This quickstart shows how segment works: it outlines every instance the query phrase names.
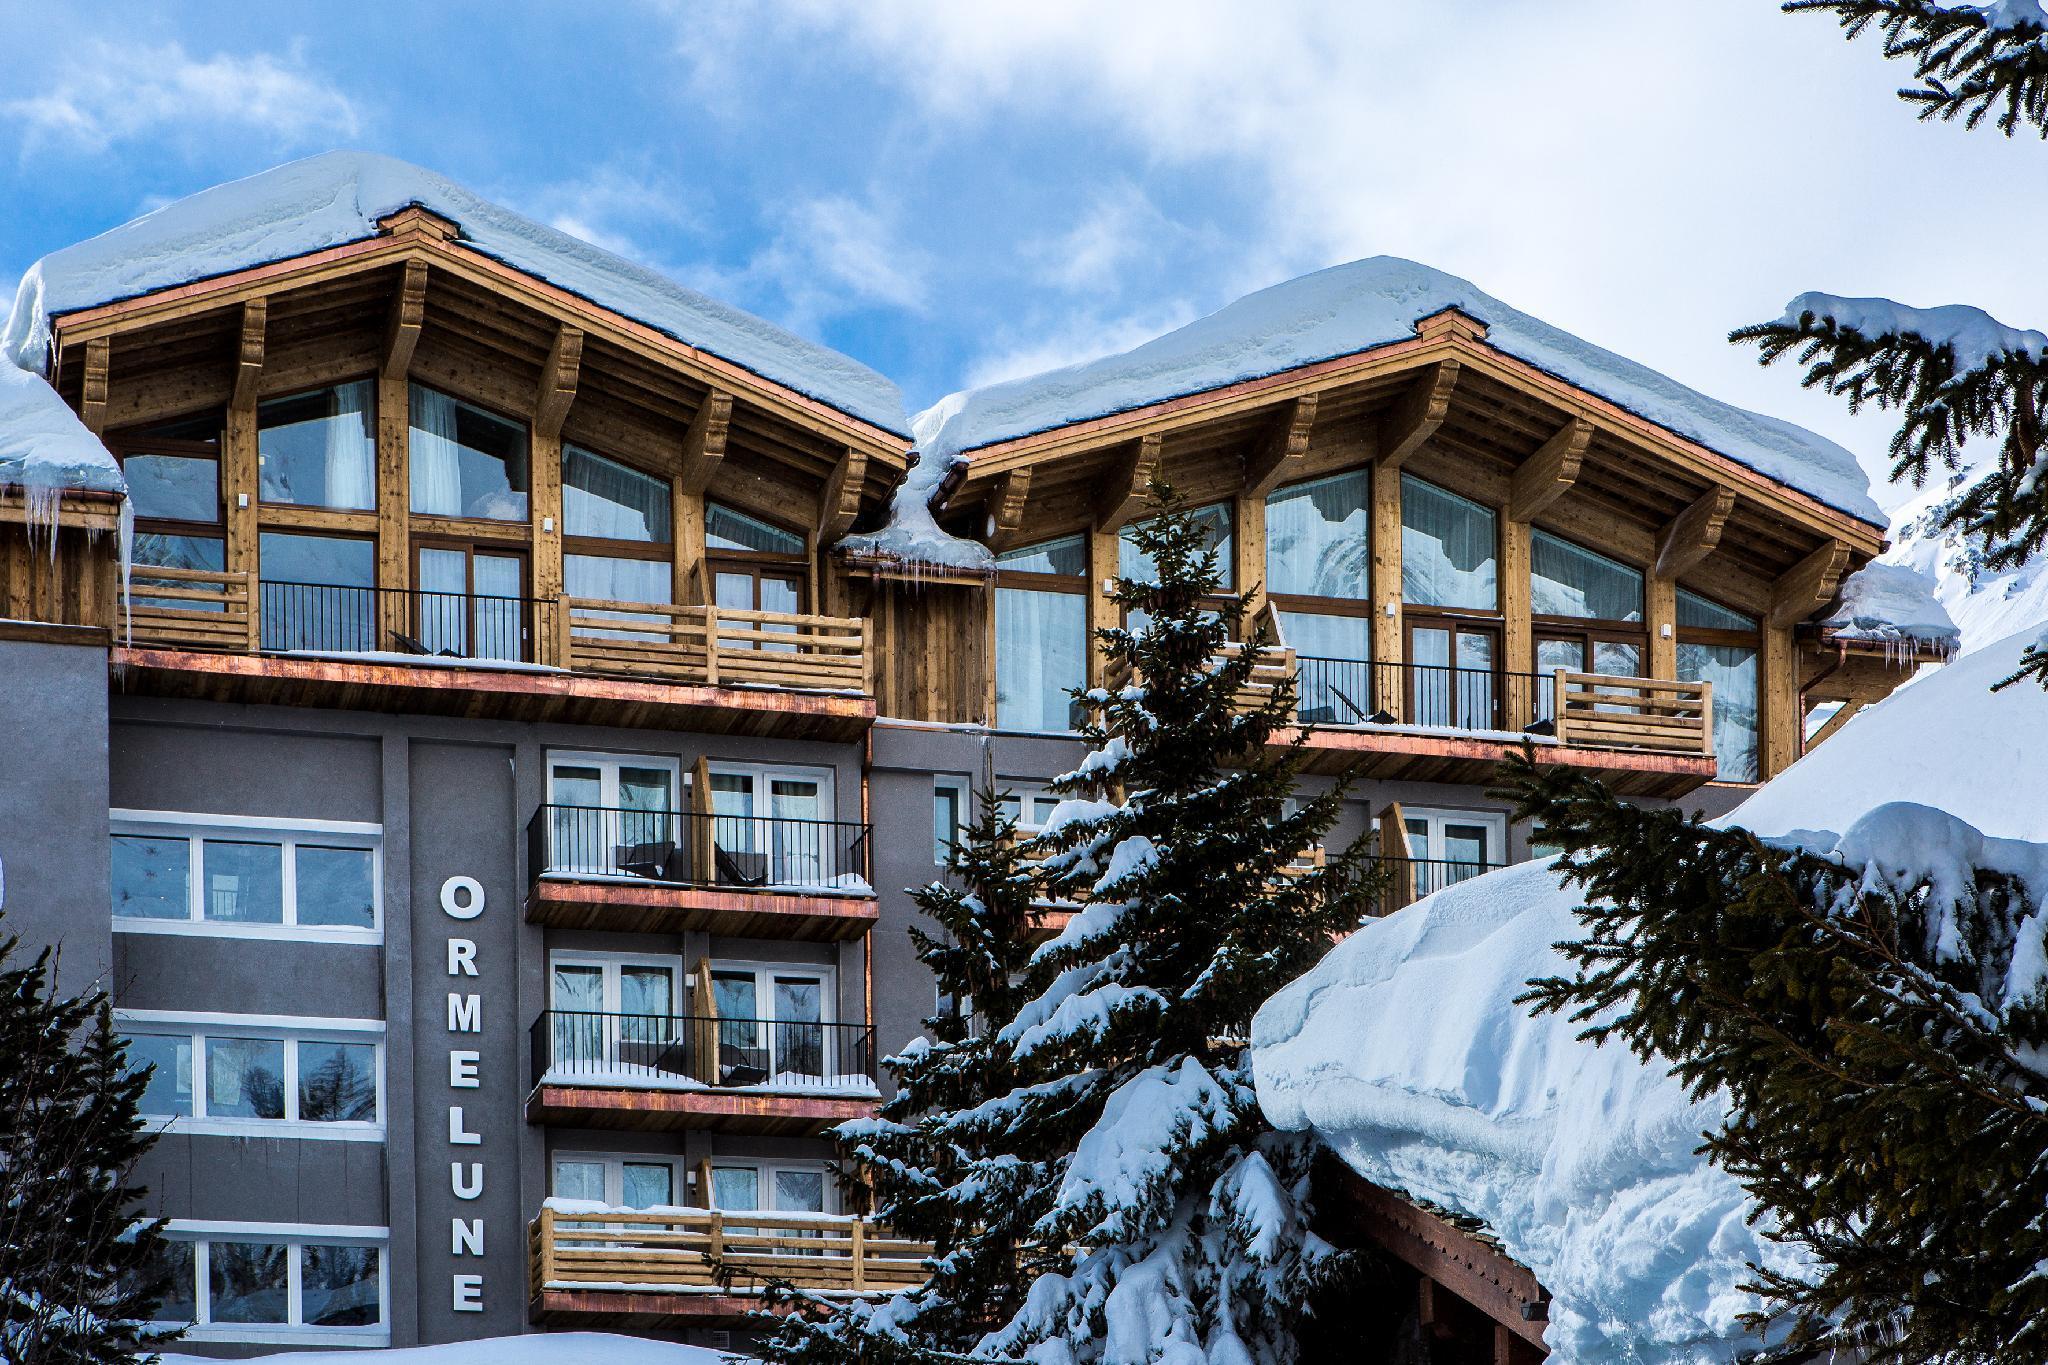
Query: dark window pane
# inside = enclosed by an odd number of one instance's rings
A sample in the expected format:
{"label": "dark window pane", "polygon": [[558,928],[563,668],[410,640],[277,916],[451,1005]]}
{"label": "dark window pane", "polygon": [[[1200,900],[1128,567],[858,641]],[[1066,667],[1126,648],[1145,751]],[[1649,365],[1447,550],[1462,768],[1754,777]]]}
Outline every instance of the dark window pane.
{"label": "dark window pane", "polygon": [[372,1247],[307,1245],[302,1247],[302,1318],[307,1326],[345,1327],[374,1325],[381,1321],[377,1248]]}
{"label": "dark window pane", "polygon": [[527,519],[529,480],[526,434],[523,428],[434,390],[417,385],[411,386],[410,457],[412,511],[426,515],[515,521]]}
{"label": "dark window pane", "polygon": [[115,917],[157,919],[189,919],[189,841],[178,837],[115,835],[112,842],[112,910]]}
{"label": "dark window pane", "polygon": [[263,531],[258,541],[261,559],[261,619],[263,648],[353,651],[373,649],[376,640],[375,543],[371,540]]}
{"label": "dark window pane", "polygon": [[335,926],[369,928],[374,926],[374,856],[370,850],[300,846],[296,850],[296,898],[297,922],[302,925]]}
{"label": "dark window pane", "polygon": [[269,502],[351,509],[372,509],[376,504],[374,473],[374,392],[370,381],[360,381],[260,404],[258,415],[262,499]]}
{"label": "dark window pane", "polygon": [[160,1280],[161,1297],[150,1321],[189,1324],[197,1318],[196,1298],[195,1245],[190,1242],[165,1240],[159,1243],[155,1271]]}
{"label": "dark window pane", "polygon": [[282,847],[276,844],[217,841],[204,840],[202,855],[203,878],[201,904],[202,917],[216,922],[282,924]]}
{"label": "dark window pane", "polygon": [[375,1122],[376,1116],[375,1050],[373,1045],[307,1041],[299,1044],[300,1120],[311,1122]]}
{"label": "dark window pane", "polygon": [[802,537],[726,507],[710,502],[706,507],[706,534],[708,549],[747,550],[796,556],[806,553]]}
{"label": "dark window pane", "polygon": [[131,454],[121,462],[137,517],[216,523],[220,518],[217,460],[201,456],[191,455]]}
{"label": "dark window pane", "polygon": [[206,1105],[208,1117],[284,1118],[284,1043],[276,1039],[209,1038],[206,1043],[207,1088]]}
{"label": "dark window pane", "polygon": [[140,1034],[126,1034],[128,1064],[132,1071],[150,1070],[150,1076],[140,1104],[140,1113],[151,1118],[190,1116],[192,1112],[192,1038],[187,1036]]}
{"label": "dark window pane", "polygon": [[671,489],[668,482],[575,446],[563,446],[563,531],[568,535],[620,540],[665,543],[671,539]]}
{"label": "dark window pane", "polygon": [[230,1241],[212,1241],[209,1246],[210,1265],[209,1282],[212,1321],[218,1323],[285,1324],[288,1312],[287,1245],[277,1243]]}

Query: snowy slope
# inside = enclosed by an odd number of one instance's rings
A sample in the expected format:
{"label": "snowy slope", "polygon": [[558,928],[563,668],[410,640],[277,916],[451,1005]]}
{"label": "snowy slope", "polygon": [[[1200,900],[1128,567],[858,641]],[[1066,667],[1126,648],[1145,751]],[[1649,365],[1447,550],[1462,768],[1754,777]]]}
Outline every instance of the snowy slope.
{"label": "snowy slope", "polygon": [[[1886,562],[1909,566],[1929,576],[1935,583],[1935,596],[1961,631],[1961,646],[1965,651],[1977,649],[2023,628],[2048,623],[2048,558],[2039,558],[2014,570],[1992,571],[1983,566],[1980,554],[1959,535],[1939,530],[1940,509],[1979,476],[1974,467],[1948,482],[1928,487],[1895,514],[1890,549],[1883,557]],[[1996,459],[1995,453],[1987,452],[1986,461]]]}
{"label": "snowy slope", "polygon": [[[294,1365],[713,1365],[746,1359],[723,1351],[604,1333],[571,1332],[530,1334],[424,1347],[381,1349],[350,1348],[326,1352],[276,1352],[276,1358]],[[165,1353],[159,1358],[167,1365],[213,1365],[219,1357]]]}
{"label": "snowy slope", "polygon": [[1849,451],[1803,428],[1714,400],[1662,374],[1517,311],[1459,278],[1401,258],[1376,257],[1330,268],[1267,288],[1123,354],[954,395],[918,418],[920,448],[945,460],[987,444],[1410,339],[1415,321],[1453,306],[1488,325],[1491,345],[1858,518],[1881,526],[1884,518],[1869,496],[1867,478]]}
{"label": "snowy slope", "polygon": [[[1555,1015],[1533,1020],[1513,1000],[1527,980],[1565,967],[1550,945],[1577,935],[1578,890],[1560,888],[1547,863],[1527,863],[1463,883],[1360,930],[1263,1008],[1253,1023],[1260,1105],[1279,1128],[1312,1129],[1361,1175],[1484,1221],[1556,1296],[1549,1336],[1556,1365],[1724,1365],[1745,1345],[1734,1318],[1749,1304],[1737,1288],[1750,1261],[1795,1268],[1789,1254],[1743,1223],[1746,1203],[1736,1183],[1692,1154],[1698,1134],[1720,1117],[1718,1099],[1693,1104],[1667,1073],[1640,1065],[1623,1047],[1592,1048]],[[1721,821],[1861,864],[1934,872],[1970,861],[2003,867],[2048,886],[2048,801],[2033,738],[2048,732],[2048,693],[2029,682],[1993,694],[2038,632],[2030,629],[1926,674],[1860,716]]]}
{"label": "snowy slope", "polygon": [[0,485],[26,488],[33,499],[68,489],[125,494],[123,476],[115,459],[44,380],[0,359]]}
{"label": "snowy slope", "polygon": [[892,382],[850,358],[675,283],[663,275],[492,203],[437,174],[389,157],[357,152],[333,152],[301,160],[193,195],[38,261],[23,278],[0,348],[26,369],[47,366],[49,317],[374,236],[376,219],[417,204],[460,223],[466,243],[481,252],[892,433],[909,435],[902,395]]}

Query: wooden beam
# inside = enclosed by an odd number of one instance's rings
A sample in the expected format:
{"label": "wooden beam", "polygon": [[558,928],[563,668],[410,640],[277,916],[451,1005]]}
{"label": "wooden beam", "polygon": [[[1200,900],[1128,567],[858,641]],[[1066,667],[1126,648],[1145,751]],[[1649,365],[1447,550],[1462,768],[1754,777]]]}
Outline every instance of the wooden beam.
{"label": "wooden beam", "polygon": [[1104,474],[1096,501],[1096,530],[1118,531],[1146,507],[1150,496],[1150,488],[1159,468],[1162,436],[1152,432],[1126,447]]}
{"label": "wooden beam", "polygon": [[1575,417],[1561,428],[1533,455],[1516,468],[1512,477],[1508,516],[1511,521],[1527,523],[1557,500],[1575,483],[1585,454],[1594,433],[1592,423]]}
{"label": "wooden beam", "polygon": [[1370,577],[1372,660],[1387,667],[1373,670],[1374,679],[1384,678],[1396,682],[1372,700],[1359,703],[1369,711],[1376,706],[1400,720],[1405,710],[1405,688],[1398,682],[1404,675],[1400,667],[1404,654],[1402,607],[1403,599],[1403,540],[1400,469],[1383,461],[1374,461],[1371,474],[1371,540],[1372,571]]}
{"label": "wooden beam", "polygon": [[80,410],[81,422],[95,435],[104,429],[109,387],[111,337],[99,337],[87,342]]}
{"label": "wooden beam", "polygon": [[422,328],[428,275],[427,263],[422,260],[410,260],[406,262],[402,284],[393,302],[387,328],[382,374],[385,379],[402,379],[407,376]]}
{"label": "wooden beam", "polygon": [[1793,625],[1833,601],[1849,557],[1849,546],[1842,540],[1828,540],[1779,579],[1768,616],[1768,624],[1781,627]]}
{"label": "wooden beam", "polygon": [[1655,572],[1656,577],[1676,578],[1697,565],[1717,548],[1737,495],[1732,488],[1717,485],[1704,493],[1668,524],[1659,536]]}
{"label": "wooden beam", "polygon": [[992,491],[988,504],[987,534],[992,537],[1006,535],[1016,531],[1021,527],[1024,509],[1032,481],[1033,466],[1023,466],[1006,473]]}
{"label": "wooden beam", "polygon": [[858,515],[867,459],[866,452],[848,446],[843,451],[824,487],[820,500],[817,534],[821,546],[838,540],[853,523]]}
{"label": "wooden beam", "polygon": [[1437,363],[1416,380],[1388,414],[1382,418],[1377,463],[1396,470],[1435,433],[1447,416],[1449,404],[1462,370],[1461,361],[1447,359]]}
{"label": "wooden beam", "polygon": [[265,359],[267,311],[267,298],[258,297],[243,303],[237,365],[230,406],[240,408],[253,407]]}
{"label": "wooden beam", "polygon": [[542,369],[535,406],[534,432],[537,437],[549,440],[559,437],[563,423],[576,396],[584,337],[582,329],[563,323],[558,328],[547,359]]}
{"label": "wooden beam", "polygon": [[684,437],[678,482],[680,493],[686,496],[702,496],[724,456],[730,424],[733,394],[711,389],[699,406]]}
{"label": "wooden beam", "polygon": [[1280,418],[1263,442],[1246,460],[1245,498],[1262,498],[1279,485],[1298,477],[1305,458],[1320,396],[1309,392],[1283,406]]}

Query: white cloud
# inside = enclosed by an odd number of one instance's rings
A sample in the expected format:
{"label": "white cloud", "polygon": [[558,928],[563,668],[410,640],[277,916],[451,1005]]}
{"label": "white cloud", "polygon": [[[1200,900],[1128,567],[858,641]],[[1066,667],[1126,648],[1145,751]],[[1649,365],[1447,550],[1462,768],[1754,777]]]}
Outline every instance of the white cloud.
{"label": "white cloud", "polygon": [[996,383],[1123,352],[1192,320],[1198,311],[1184,302],[1174,302],[1133,315],[1105,319],[1090,315],[1066,315],[1057,320],[1038,318],[1039,325],[1012,328],[1001,342],[969,361],[963,382],[969,388]]}
{"label": "white cloud", "polygon": [[866,203],[838,194],[796,201],[776,212],[782,226],[731,283],[749,294],[767,290],[781,296],[783,322],[797,332],[812,332],[822,321],[863,308],[882,307],[918,315],[927,312],[932,291],[930,258],[902,235],[884,195],[876,194]]}
{"label": "white cloud", "polygon": [[1131,264],[1147,258],[1157,258],[1168,245],[1176,245],[1193,234],[1161,213],[1142,189],[1126,181],[1094,194],[1085,213],[1063,233],[1026,246],[1024,253],[1036,263],[1042,281],[1071,292],[1086,292],[1115,286]]}
{"label": "white cloud", "polygon": [[230,126],[256,130],[280,147],[355,136],[362,122],[353,103],[337,88],[307,69],[298,51],[282,55],[263,52],[192,57],[179,42],[124,44],[102,40],[86,44],[62,61],[41,93],[0,103],[0,116],[21,125],[25,151],[47,146],[97,152],[146,136],[179,135]]}

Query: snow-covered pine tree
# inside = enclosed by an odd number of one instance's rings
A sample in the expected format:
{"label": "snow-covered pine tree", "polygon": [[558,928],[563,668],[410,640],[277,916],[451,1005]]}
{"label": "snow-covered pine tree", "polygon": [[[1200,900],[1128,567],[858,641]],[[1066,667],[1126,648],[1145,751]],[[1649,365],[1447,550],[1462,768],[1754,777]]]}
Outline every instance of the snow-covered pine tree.
{"label": "snow-covered pine tree", "polygon": [[2048,49],[2040,41],[2048,32],[2048,17],[2039,0],[1992,0],[1982,4],[1910,0],[1791,0],[1782,7],[1789,12],[1816,11],[1833,15],[1851,39],[1871,29],[1881,34],[1886,57],[1910,59],[1921,85],[1899,91],[1902,98],[1919,106],[1922,119],[1961,119],[1973,129],[1996,110],[1996,126],[2010,136],[2022,122],[2034,123],[2048,136]]}
{"label": "snow-covered pine tree", "polygon": [[63,996],[52,979],[53,958],[48,949],[22,962],[17,939],[0,942],[0,1120],[0,1352],[6,1365],[114,1365],[170,1341],[174,1334],[145,1332],[137,1325],[153,1318],[167,1281],[162,1266],[162,1223],[141,1217],[144,1188],[127,1183],[132,1165],[154,1140],[137,1113],[147,1074],[131,1072],[124,1042],[113,1032],[109,1002],[104,990]]}
{"label": "snow-covered pine tree", "polygon": [[1803,1279],[1762,1273],[1760,1287],[1779,1328],[1767,1361],[1854,1359],[1872,1365],[1998,1365],[2048,1359],[2048,986],[2048,918],[2013,872],[1970,866],[1957,854],[1975,842],[1961,823],[1925,807],[1884,807],[1846,835],[1833,857],[1762,842],[1742,829],[1714,830],[1674,810],[1625,805],[1592,779],[1522,761],[1512,766],[1520,819],[1532,819],[1591,899],[1578,913],[1588,937],[1563,947],[1575,974],[1533,982],[1528,1002],[1587,1022],[1589,1036],[1621,1040],[1646,1059],[1655,1054],[1699,1097],[1720,1089],[1730,1100],[1725,1126],[1707,1135],[1705,1151],[1746,1187],[1776,1238],[1808,1247],[1815,1263]]}
{"label": "snow-covered pine tree", "polygon": [[843,1159],[872,1189],[876,1217],[897,1235],[934,1244],[926,1283],[881,1302],[828,1299],[785,1289],[771,1291],[770,1302],[789,1316],[763,1324],[769,1334],[754,1355],[790,1365],[894,1365],[958,1359],[1016,1311],[1031,1280],[1060,1260],[1056,1252],[1034,1242],[1030,1232],[1051,1201],[1044,1160],[1025,1158],[1006,1141],[1007,1117],[984,1106],[1016,1088],[1019,1068],[982,1021],[1013,1018],[1033,948],[1034,878],[1021,861],[1016,828],[992,790],[977,793],[977,818],[948,857],[952,880],[932,883],[913,894],[916,904],[943,932],[909,929],[917,954],[935,978],[942,1008],[925,1021],[928,1034],[885,1061],[897,1088],[876,1119],[844,1123],[836,1132]]}

